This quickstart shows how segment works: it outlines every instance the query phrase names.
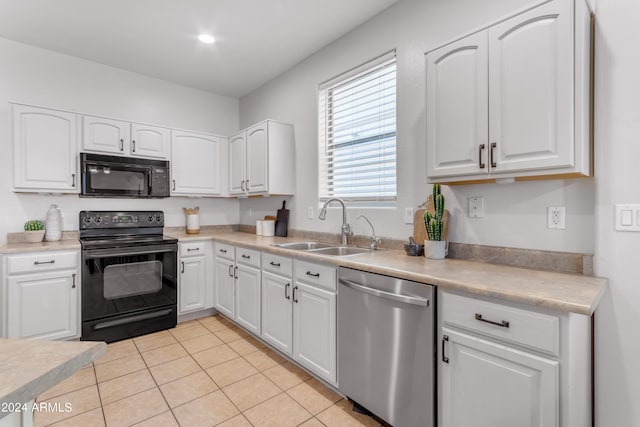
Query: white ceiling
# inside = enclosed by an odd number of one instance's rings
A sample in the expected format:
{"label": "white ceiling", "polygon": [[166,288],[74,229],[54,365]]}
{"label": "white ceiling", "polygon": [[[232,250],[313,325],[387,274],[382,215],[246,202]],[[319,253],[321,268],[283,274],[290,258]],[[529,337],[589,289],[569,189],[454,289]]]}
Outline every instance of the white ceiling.
{"label": "white ceiling", "polygon": [[[393,4],[399,0],[0,0],[0,37],[10,39],[188,86],[232,97],[242,97]],[[202,44],[196,37],[203,32],[211,33],[217,40],[213,45]]]}

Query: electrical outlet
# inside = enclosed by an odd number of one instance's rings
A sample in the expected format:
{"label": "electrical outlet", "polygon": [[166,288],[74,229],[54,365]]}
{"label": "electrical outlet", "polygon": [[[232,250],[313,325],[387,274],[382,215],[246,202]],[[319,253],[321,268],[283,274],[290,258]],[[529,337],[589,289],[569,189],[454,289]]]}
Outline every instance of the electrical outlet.
{"label": "electrical outlet", "polygon": [[414,212],[413,208],[409,207],[410,208],[405,208],[404,216],[404,220],[405,224],[413,224],[414,222]]}
{"label": "electrical outlet", "polygon": [[484,218],[484,198],[476,196],[477,197],[470,197],[468,200],[468,216],[471,218]]}
{"label": "electrical outlet", "polygon": [[310,219],[314,219],[314,210],[312,206],[309,206],[307,212],[307,218]]}
{"label": "electrical outlet", "polygon": [[565,229],[565,207],[548,207],[547,218],[547,228],[552,229]]}

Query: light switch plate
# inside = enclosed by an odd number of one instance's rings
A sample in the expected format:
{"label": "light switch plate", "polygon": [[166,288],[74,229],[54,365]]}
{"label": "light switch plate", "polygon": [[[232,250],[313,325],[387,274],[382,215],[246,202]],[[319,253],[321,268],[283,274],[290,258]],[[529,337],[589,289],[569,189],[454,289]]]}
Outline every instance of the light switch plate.
{"label": "light switch plate", "polygon": [[476,196],[468,198],[468,216],[471,218],[484,218],[484,198]]}
{"label": "light switch plate", "polygon": [[405,208],[404,216],[404,220],[405,224],[413,224],[414,222],[414,212],[413,208],[412,208],[408,207],[410,208]]}
{"label": "light switch plate", "polygon": [[640,231],[640,204],[615,204],[615,229],[618,231]]}

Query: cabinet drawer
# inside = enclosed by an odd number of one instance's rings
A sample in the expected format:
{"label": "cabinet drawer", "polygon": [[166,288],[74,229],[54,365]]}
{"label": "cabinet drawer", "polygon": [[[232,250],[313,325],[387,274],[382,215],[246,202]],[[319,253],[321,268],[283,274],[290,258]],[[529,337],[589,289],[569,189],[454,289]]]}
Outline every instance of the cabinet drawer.
{"label": "cabinet drawer", "polygon": [[336,279],[337,274],[335,267],[320,265],[299,260],[295,260],[294,267],[294,273],[295,279],[313,285],[333,291],[337,290]]}
{"label": "cabinet drawer", "polygon": [[206,249],[206,241],[197,241],[199,242],[181,243],[179,244],[180,254],[181,257],[198,256],[204,256]]}
{"label": "cabinet drawer", "polygon": [[451,325],[524,346],[557,356],[559,352],[559,318],[554,316],[475,299],[443,292],[440,296],[440,305],[442,320],[445,325]]}
{"label": "cabinet drawer", "polygon": [[233,245],[232,245],[221,243],[216,242],[215,249],[215,255],[219,257],[224,258],[231,260],[235,260],[235,249]]}
{"label": "cabinet drawer", "polygon": [[270,253],[264,252],[262,256],[263,258],[263,270],[275,273],[283,276],[290,277],[292,276],[292,266],[293,262],[291,258],[275,255]]}
{"label": "cabinet drawer", "polygon": [[7,266],[8,274],[35,273],[45,271],[71,269],[76,269],[78,266],[78,251],[57,251],[55,252],[41,252],[17,255],[13,255],[7,256]]}
{"label": "cabinet drawer", "polygon": [[260,268],[261,264],[261,252],[254,250],[245,248],[237,247],[236,250],[236,261],[237,263],[251,266],[255,267]]}

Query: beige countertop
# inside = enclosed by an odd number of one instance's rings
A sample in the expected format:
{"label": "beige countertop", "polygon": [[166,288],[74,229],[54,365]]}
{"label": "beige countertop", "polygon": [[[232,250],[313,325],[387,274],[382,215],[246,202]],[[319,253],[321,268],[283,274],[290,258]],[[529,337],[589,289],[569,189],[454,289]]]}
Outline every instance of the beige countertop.
{"label": "beige countertop", "polygon": [[[0,405],[15,403],[19,404],[29,402],[48,389],[62,381],[106,352],[106,344],[102,342],[52,341],[0,339],[0,395]],[[0,419],[10,413],[0,411]]]}
{"label": "beige countertop", "polygon": [[77,249],[81,248],[80,242],[76,239],[69,239],[53,242],[49,242],[45,241],[36,243],[28,243],[24,242],[18,243],[10,243],[0,246],[0,254],[7,254],[25,252],[48,251],[62,250]]}
{"label": "beige countertop", "polygon": [[266,250],[283,255],[378,273],[438,286],[445,290],[455,290],[538,306],[559,311],[590,315],[594,312],[607,287],[607,280],[602,278],[518,268],[457,259],[431,260],[424,257],[409,257],[403,251],[393,250],[383,250],[342,257],[337,257],[292,250],[270,246],[274,243],[292,242],[301,239],[257,236],[251,233],[204,231],[197,235],[189,235],[184,232],[173,229],[168,234],[182,241],[205,240],[210,239],[244,247]]}

